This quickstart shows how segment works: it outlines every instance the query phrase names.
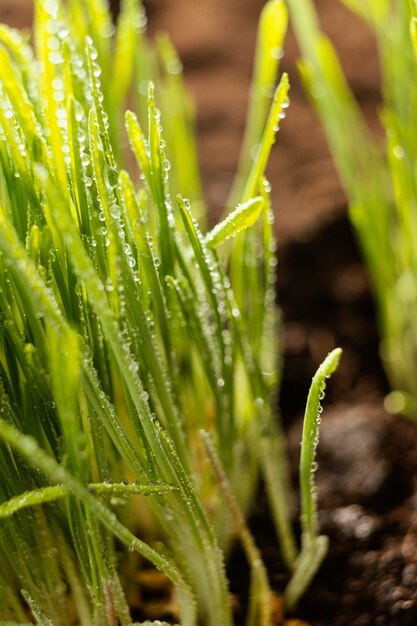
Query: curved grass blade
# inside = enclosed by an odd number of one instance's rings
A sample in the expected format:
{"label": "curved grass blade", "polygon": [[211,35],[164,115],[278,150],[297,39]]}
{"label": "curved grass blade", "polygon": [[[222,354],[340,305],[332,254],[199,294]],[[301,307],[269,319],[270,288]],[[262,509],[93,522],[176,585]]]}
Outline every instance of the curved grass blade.
{"label": "curved grass blade", "polygon": [[218,224],[206,235],[205,240],[206,245],[210,248],[216,248],[229,239],[234,237],[239,233],[245,230],[254,224],[260,216],[265,206],[265,200],[260,196],[258,196],[240,205],[226,217],[223,221]]}
{"label": "curved grass blade", "polygon": [[[23,493],[7,501],[0,504],[0,518],[8,518],[24,508],[45,504],[66,497],[69,493],[66,487],[59,485],[55,485]],[[142,495],[145,496],[163,494],[176,489],[174,486],[158,484],[141,484],[133,483],[129,484],[121,483],[90,483],[88,486],[88,491],[95,496],[112,497],[121,497]]]}
{"label": "curved grass blade", "polygon": [[304,419],[301,447],[300,468],[301,521],[302,537],[302,546],[293,575],[286,589],[284,598],[286,605],[290,610],[294,607],[314,576],[327,552],[328,541],[327,537],[318,535],[317,500],[314,476],[316,469],[315,457],[319,439],[319,430],[322,409],[321,404],[326,386],[326,379],[332,375],[337,369],[342,353],[341,348],[335,348],[326,358],[317,371],[312,381],[307,401]]}

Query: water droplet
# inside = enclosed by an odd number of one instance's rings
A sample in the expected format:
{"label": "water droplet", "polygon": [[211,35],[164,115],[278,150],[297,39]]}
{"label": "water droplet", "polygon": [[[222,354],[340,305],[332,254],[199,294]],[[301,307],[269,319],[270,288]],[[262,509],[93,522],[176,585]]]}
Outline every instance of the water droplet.
{"label": "water droplet", "polygon": [[52,51],[48,56],[48,58],[51,64],[56,65],[63,63],[64,60],[61,54],[57,51]]}
{"label": "water droplet", "polygon": [[282,48],[278,47],[275,47],[271,49],[270,53],[272,58],[277,59],[277,60],[283,58],[284,54],[284,52]]}
{"label": "water droplet", "polygon": [[64,87],[63,81],[59,78],[55,78],[52,82],[52,86],[55,90],[59,91],[63,89]]}
{"label": "water droplet", "polygon": [[103,172],[105,183],[110,189],[114,189],[117,186],[118,182],[118,172],[116,168],[112,167],[106,167]]}
{"label": "water droplet", "polygon": [[120,208],[117,204],[113,204],[110,208],[110,212],[111,216],[115,219],[119,219],[121,216],[121,212]]}
{"label": "water droplet", "polygon": [[172,59],[168,61],[167,66],[167,70],[169,74],[173,75],[177,75],[181,73],[183,68],[181,62],[177,59]]}
{"label": "water droplet", "polygon": [[54,36],[52,36],[48,38],[47,43],[48,48],[52,51],[56,51],[59,50],[60,46],[60,42],[58,38]]}
{"label": "water droplet", "polygon": [[400,160],[401,160],[404,158],[405,154],[404,148],[402,146],[398,145],[397,145],[393,147],[393,153],[394,157]]}

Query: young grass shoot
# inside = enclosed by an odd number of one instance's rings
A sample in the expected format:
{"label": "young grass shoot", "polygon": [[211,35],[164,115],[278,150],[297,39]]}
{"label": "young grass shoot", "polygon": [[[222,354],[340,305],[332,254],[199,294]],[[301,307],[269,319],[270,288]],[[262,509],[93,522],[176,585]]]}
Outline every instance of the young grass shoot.
{"label": "young grass shoot", "polygon": [[289,579],[288,606],[293,608],[324,556],[325,546],[318,532],[312,468],[318,433],[318,393],[338,362],[339,352],[332,353],[321,367],[310,392],[302,448],[302,545],[300,553],[293,532],[285,442],[275,408],[279,380],[278,317],[275,301],[276,260],[273,220],[265,169],[279,123],[288,104],[288,78],[284,75],[276,88],[279,57],[288,18],[282,0],[269,0],[262,11],[247,133],[230,209],[222,222],[208,232],[197,163],[192,114],[177,55],[166,35],[151,46],[145,36],[146,19],[139,0],[124,0],[115,28],[105,0],[36,0],[32,48],[26,33],[0,26],[0,623],[11,624],[130,626],[135,618],[131,599],[138,596],[136,577],[139,568],[155,567],[171,580],[179,606],[177,618],[183,626],[232,626],[233,620],[225,564],[233,539],[241,538],[252,574],[248,626],[270,624],[271,596],[268,575],[246,523],[260,480],[265,482]]}

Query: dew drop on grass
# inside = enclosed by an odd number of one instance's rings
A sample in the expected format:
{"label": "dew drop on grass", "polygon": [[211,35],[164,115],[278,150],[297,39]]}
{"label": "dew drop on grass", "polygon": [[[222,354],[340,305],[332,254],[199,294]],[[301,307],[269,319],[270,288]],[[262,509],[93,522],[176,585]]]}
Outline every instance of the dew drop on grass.
{"label": "dew drop on grass", "polygon": [[56,21],[52,20],[48,20],[48,21],[46,24],[46,32],[47,32],[51,35],[55,35],[58,31],[58,24]]}
{"label": "dew drop on grass", "polygon": [[60,52],[54,51],[48,55],[48,58],[51,64],[56,65],[63,63],[64,60]]}
{"label": "dew drop on grass", "polygon": [[58,37],[62,40],[63,40],[67,39],[70,33],[69,34],[69,30],[66,26],[60,25],[58,30],[57,33]]}
{"label": "dew drop on grass", "polygon": [[115,219],[119,219],[121,216],[121,211],[118,205],[117,204],[113,204],[110,208],[110,212],[111,216]]}
{"label": "dew drop on grass", "polygon": [[278,47],[275,47],[271,49],[270,53],[272,58],[279,60],[279,59],[283,58],[284,54],[284,52],[282,48]]}
{"label": "dew drop on grass", "polygon": [[48,38],[47,43],[49,50],[54,51],[55,51],[59,50],[60,46],[60,42],[58,38],[54,36],[52,36]]}
{"label": "dew drop on grass", "polygon": [[394,157],[400,160],[401,160],[404,158],[405,154],[404,148],[400,145],[396,145],[393,149],[393,153]]}
{"label": "dew drop on grass", "polygon": [[64,86],[63,81],[59,78],[55,78],[52,82],[52,86],[54,90],[59,91],[63,90]]}
{"label": "dew drop on grass", "polygon": [[176,75],[181,74],[183,68],[181,62],[177,59],[171,59],[167,64],[167,69],[168,73],[172,75]]}

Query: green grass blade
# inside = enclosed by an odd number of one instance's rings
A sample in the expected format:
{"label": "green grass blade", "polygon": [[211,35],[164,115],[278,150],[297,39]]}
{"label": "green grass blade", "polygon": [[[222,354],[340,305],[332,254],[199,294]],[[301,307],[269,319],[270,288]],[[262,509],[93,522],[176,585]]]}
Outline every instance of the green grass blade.
{"label": "green grass blade", "polygon": [[226,217],[223,221],[218,224],[206,235],[205,242],[208,248],[216,248],[229,239],[234,237],[239,233],[245,230],[254,224],[261,214],[265,206],[264,198],[258,196],[240,205]]}
{"label": "green grass blade", "polygon": [[[258,28],[255,61],[250,93],[250,99],[238,170],[228,206],[234,206],[239,202],[249,199],[244,194],[245,182],[257,159],[257,146],[261,144],[269,109],[276,85],[279,62],[282,55],[282,47],[287,27],[288,17],[285,2],[281,0],[268,0],[263,8],[259,22]],[[254,195],[259,191],[255,190]]]}
{"label": "green grass blade", "polygon": [[276,134],[279,129],[280,120],[285,116],[285,110],[289,103],[288,97],[289,87],[288,75],[284,73],[276,90],[262,137],[256,152],[256,156],[250,169],[242,195],[242,201],[246,201],[257,194],[260,190],[261,182],[264,176],[267,163],[271,149],[275,141]]}
{"label": "green grass blade", "polygon": [[317,536],[317,517],[314,481],[314,461],[319,438],[319,430],[322,409],[321,405],[326,385],[326,381],[337,369],[342,352],[339,347],[331,352],[320,366],[312,380],[308,396],[303,425],[300,465],[301,517],[303,536],[312,541]]}
{"label": "green grass blade", "polygon": [[316,490],[314,477],[316,469],[315,457],[319,440],[319,430],[322,410],[321,401],[324,397],[326,381],[337,369],[342,352],[340,348],[335,348],[326,358],[318,369],[312,381],[307,401],[304,419],[301,447],[300,466],[301,523],[302,533],[302,548],[296,563],[294,572],[285,592],[285,601],[288,608],[293,609],[296,604],[320,566],[327,552],[327,537],[318,535],[317,502]]}
{"label": "green grass blade", "polygon": [[[64,498],[68,493],[66,487],[58,485],[26,492],[7,501],[0,504],[0,518],[8,518],[24,508],[41,505]],[[136,483],[128,484],[121,483],[117,484],[103,483],[89,483],[88,488],[89,492],[97,497],[101,496],[106,497],[123,498],[127,496],[145,495],[153,495],[162,494],[175,489],[175,487],[159,484],[155,485],[151,484],[140,484]]]}

